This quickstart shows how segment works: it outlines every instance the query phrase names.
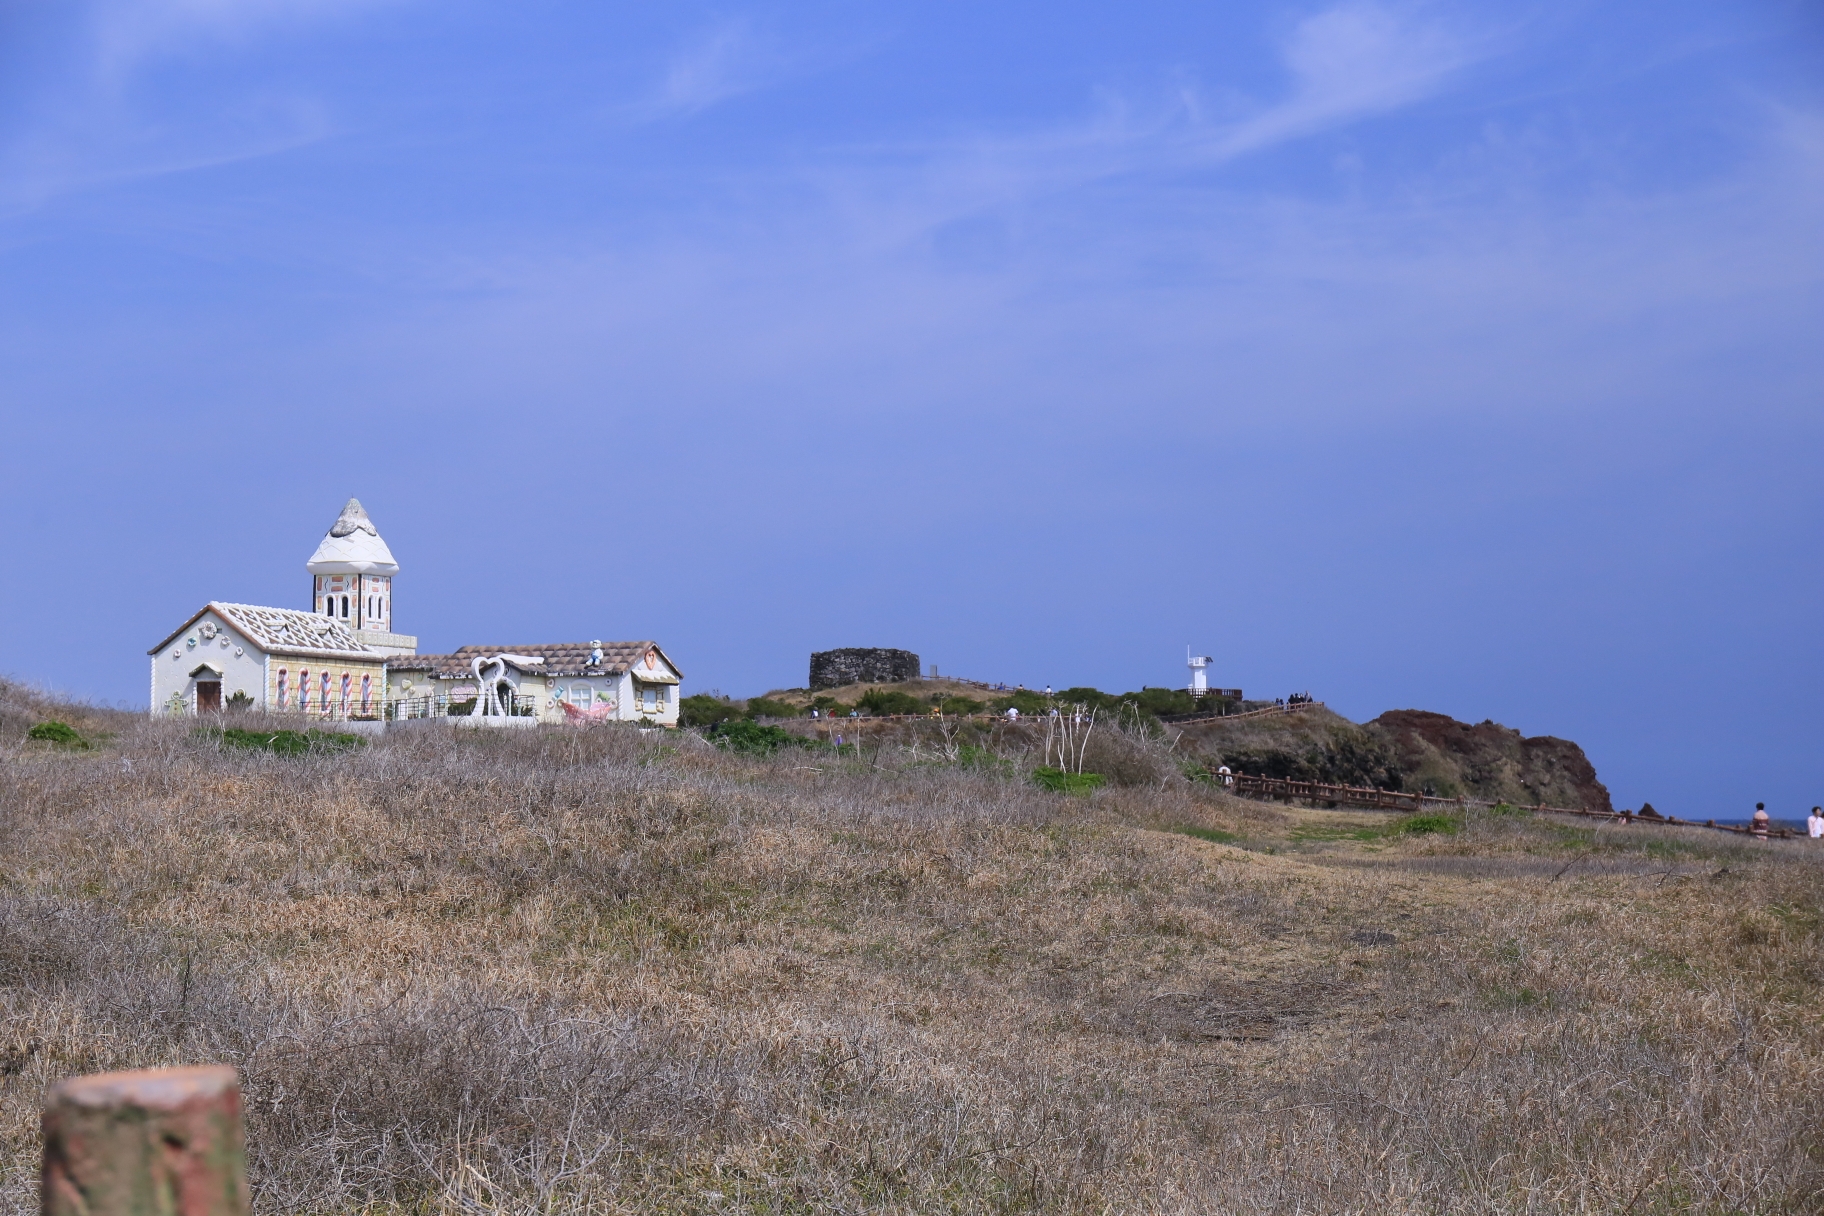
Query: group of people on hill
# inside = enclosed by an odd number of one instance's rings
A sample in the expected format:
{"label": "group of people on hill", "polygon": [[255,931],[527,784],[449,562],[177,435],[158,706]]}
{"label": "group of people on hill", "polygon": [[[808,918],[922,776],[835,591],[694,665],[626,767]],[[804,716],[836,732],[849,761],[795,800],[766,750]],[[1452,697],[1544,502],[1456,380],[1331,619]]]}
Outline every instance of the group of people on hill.
{"label": "group of people on hill", "polygon": [[[1765,804],[1757,802],[1755,811],[1750,824],[1751,833],[1758,838],[1764,839],[1768,837],[1771,825],[1771,818],[1765,808]],[[1824,809],[1814,805],[1806,821],[1809,837],[1813,839],[1824,839]]]}

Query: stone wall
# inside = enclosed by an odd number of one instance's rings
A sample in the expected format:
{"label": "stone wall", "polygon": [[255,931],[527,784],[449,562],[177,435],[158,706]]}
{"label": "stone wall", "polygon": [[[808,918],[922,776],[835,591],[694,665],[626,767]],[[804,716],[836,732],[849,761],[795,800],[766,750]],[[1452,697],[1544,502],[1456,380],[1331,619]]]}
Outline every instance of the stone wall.
{"label": "stone wall", "polygon": [[810,657],[809,688],[813,691],[857,683],[879,683],[915,680],[921,676],[920,657],[906,650],[883,648],[844,648],[814,653]]}

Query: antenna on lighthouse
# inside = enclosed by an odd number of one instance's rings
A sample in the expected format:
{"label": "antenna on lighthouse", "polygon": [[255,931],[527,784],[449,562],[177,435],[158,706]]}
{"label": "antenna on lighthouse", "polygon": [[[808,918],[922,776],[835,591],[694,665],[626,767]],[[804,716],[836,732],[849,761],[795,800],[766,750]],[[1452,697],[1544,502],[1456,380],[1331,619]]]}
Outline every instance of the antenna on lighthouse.
{"label": "antenna on lighthouse", "polygon": [[1190,693],[1194,698],[1201,699],[1207,692],[1206,666],[1212,661],[1212,656],[1202,655],[1193,656],[1187,644],[1187,665],[1191,672]]}

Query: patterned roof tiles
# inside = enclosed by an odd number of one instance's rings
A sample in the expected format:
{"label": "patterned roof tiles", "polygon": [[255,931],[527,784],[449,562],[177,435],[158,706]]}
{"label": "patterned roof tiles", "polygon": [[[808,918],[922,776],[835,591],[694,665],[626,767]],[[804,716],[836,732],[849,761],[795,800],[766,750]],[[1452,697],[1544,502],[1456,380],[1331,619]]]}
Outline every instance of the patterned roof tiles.
{"label": "patterned roof tiles", "polygon": [[459,648],[451,657],[457,659],[466,673],[470,658],[506,653],[544,657],[545,663],[537,669],[554,676],[618,675],[629,670],[649,652],[656,650],[663,661],[675,671],[676,667],[653,640],[601,642],[602,662],[596,666],[587,665],[594,647],[591,642],[573,642],[536,645],[496,646],[467,646]]}
{"label": "patterned roof tiles", "polygon": [[263,650],[336,655],[377,659],[385,657],[359,642],[348,625],[322,614],[261,606],[214,602],[210,606]]}

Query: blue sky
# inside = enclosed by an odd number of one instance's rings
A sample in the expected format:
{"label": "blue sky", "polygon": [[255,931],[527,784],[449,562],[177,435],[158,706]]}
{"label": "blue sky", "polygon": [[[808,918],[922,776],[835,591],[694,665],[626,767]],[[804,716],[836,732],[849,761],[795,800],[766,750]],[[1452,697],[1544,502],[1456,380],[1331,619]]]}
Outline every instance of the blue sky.
{"label": "blue sky", "polygon": [[0,489],[17,553],[0,672],[92,698],[143,701],[146,648],[208,598],[307,606],[303,561],[348,495],[362,498],[401,560],[398,620],[429,648],[608,636],[660,638],[696,688],[743,694],[800,682],[812,648],[904,645],[949,673],[1033,684],[1179,684],[1185,645],[1216,655],[1211,680],[1264,696],[1308,690],[1355,719],[1413,706],[1579,740],[1623,803],[1720,816],[1764,799],[1785,815],[1824,799],[1820,547],[1824,508],[1824,17],[1801,2],[1452,4],[610,4],[388,0],[0,0],[0,389],[10,469]]}

